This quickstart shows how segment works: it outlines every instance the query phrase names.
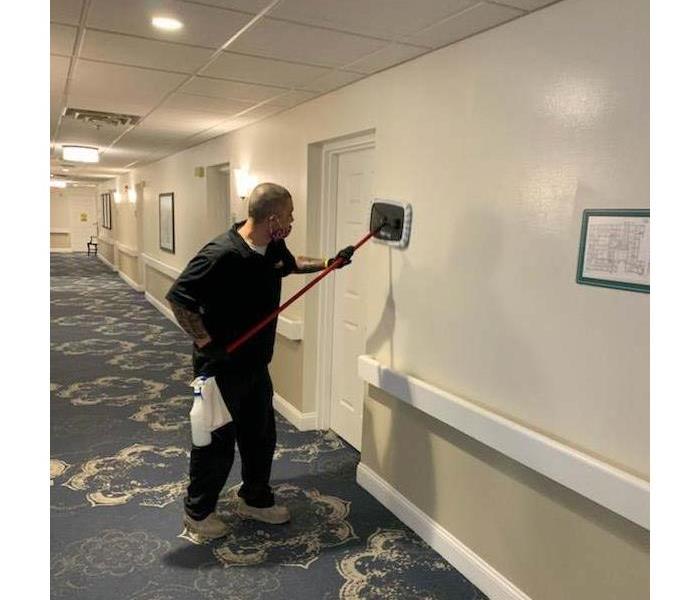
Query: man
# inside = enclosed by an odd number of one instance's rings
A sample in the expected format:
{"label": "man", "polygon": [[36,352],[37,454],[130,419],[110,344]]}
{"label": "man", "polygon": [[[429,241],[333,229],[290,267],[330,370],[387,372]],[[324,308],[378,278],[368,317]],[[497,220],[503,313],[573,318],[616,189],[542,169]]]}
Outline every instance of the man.
{"label": "man", "polygon": [[[212,432],[212,444],[202,447],[192,446],[190,462],[190,482],[185,500],[185,525],[188,530],[206,538],[222,537],[228,533],[228,527],[215,513],[216,504],[233,464],[236,442],[241,456],[243,482],[238,492],[238,513],[245,517],[279,525],[290,520],[288,508],[276,504],[269,482],[276,441],[275,419],[272,404],[273,388],[267,367],[272,358],[276,327],[276,319],[230,355],[225,350],[228,345],[277,308],[280,304],[281,278],[291,273],[311,273],[322,270],[332,261],[292,256],[283,240],[291,231],[293,219],[293,203],[290,193],[284,187],[271,183],[261,183],[249,195],[248,219],[239,228],[233,227],[204,246],[188,264],[166,296],[180,325],[193,339],[193,363],[195,375],[214,376],[224,401],[232,417],[232,422]],[[354,248],[348,245],[335,258],[343,258],[342,266],[350,263]]]}

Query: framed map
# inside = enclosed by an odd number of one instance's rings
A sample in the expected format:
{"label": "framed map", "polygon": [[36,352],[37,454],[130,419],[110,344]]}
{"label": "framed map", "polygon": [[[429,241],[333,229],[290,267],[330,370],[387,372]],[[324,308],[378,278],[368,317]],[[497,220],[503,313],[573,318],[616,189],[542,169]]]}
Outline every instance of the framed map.
{"label": "framed map", "polygon": [[159,209],[160,249],[171,253],[175,253],[174,226],[174,193],[161,193],[159,196]]}
{"label": "framed map", "polygon": [[583,213],[577,274],[576,283],[649,293],[650,289],[650,209],[586,209]]}

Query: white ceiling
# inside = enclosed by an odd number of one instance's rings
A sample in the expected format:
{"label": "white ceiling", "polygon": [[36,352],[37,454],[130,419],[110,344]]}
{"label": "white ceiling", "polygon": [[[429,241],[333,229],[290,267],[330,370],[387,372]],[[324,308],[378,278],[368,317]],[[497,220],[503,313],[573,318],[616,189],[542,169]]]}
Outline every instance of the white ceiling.
{"label": "white ceiling", "polygon": [[[69,167],[70,178],[109,178],[135,165],[150,162],[264,118],[379,71],[527,14],[558,0],[203,0],[51,0],[51,76],[50,80],[52,172],[61,173],[61,167]],[[136,126],[95,128],[61,115],[66,107],[131,114],[143,118]],[[64,142],[99,146],[101,157],[99,165],[65,165],[60,159],[60,147]],[[149,22],[156,15],[177,17],[185,26],[175,33],[154,29]]]}

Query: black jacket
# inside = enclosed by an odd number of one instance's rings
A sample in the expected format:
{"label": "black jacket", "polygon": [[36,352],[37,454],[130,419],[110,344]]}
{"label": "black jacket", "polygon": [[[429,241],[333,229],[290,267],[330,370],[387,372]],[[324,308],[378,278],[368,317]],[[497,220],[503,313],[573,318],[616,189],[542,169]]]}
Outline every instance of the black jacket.
{"label": "black jacket", "polygon": [[252,250],[235,229],[232,228],[205,245],[188,264],[166,295],[167,300],[201,314],[205,326],[213,341],[201,350],[195,347],[193,358],[195,373],[213,375],[224,369],[232,369],[242,373],[247,369],[256,369],[266,366],[272,359],[276,327],[276,318],[231,355],[225,354],[225,347],[276,309],[280,304],[281,278],[291,273],[297,264],[283,241],[269,242],[265,257]]}

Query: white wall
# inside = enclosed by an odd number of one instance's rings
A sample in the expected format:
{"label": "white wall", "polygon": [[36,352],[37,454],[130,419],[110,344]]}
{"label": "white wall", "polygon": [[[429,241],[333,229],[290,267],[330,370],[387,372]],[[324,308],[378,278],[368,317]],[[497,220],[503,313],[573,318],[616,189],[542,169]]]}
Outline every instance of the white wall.
{"label": "white wall", "polygon": [[648,207],[648,16],[637,1],[567,0],[542,11],[369,78],[257,124],[138,170],[136,177],[147,181],[146,222],[157,223],[157,192],[175,191],[177,252],[174,257],[158,251],[157,230],[153,225],[145,234],[147,252],[180,269],[213,232],[203,227],[204,180],[193,177],[194,167],[230,161],[232,168],[244,164],[261,180],[275,180],[287,186],[294,194],[296,223],[289,245],[300,254],[305,249],[307,150],[309,143],[375,127],[377,140],[375,196],[406,200],[414,205],[415,223],[410,248],[400,253],[375,244],[367,250],[375,267],[368,285],[371,352],[387,364],[470,399],[644,476],[648,473],[648,295],[576,285],[575,279],[581,212],[586,207]]}
{"label": "white wall", "polygon": [[50,226],[51,230],[70,229],[70,200],[67,189],[51,188],[50,193]]}
{"label": "white wall", "polygon": [[[96,234],[96,229],[94,224],[97,220],[96,207],[96,188],[90,187],[67,187],[62,189],[58,188],[51,188],[50,199],[50,227],[52,232],[65,230],[70,237],[70,245],[74,251],[87,251],[86,245],[90,236]],[[85,214],[86,221],[80,220]]]}

